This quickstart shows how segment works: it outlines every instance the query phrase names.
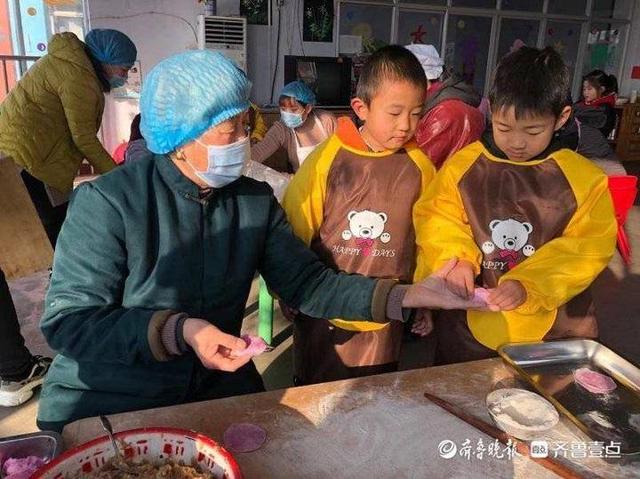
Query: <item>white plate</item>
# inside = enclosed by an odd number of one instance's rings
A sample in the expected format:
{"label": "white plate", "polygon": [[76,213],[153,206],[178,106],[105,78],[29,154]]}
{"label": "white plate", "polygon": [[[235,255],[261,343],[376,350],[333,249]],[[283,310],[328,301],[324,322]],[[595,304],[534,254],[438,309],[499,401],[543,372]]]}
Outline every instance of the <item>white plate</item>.
{"label": "white plate", "polygon": [[509,434],[521,440],[530,440],[538,438],[558,424],[559,420],[559,415],[554,406],[540,395],[523,389],[511,388],[493,390],[486,398],[486,404],[492,418],[498,427]]}

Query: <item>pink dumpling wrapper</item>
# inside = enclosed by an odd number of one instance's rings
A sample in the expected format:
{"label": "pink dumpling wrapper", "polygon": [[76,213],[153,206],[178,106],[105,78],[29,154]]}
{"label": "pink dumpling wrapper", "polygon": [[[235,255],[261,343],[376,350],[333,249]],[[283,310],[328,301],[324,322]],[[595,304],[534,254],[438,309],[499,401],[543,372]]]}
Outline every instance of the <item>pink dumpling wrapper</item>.
{"label": "pink dumpling wrapper", "polygon": [[261,354],[267,350],[268,345],[261,337],[249,335],[243,335],[242,338],[247,345],[246,349],[238,353],[239,357],[247,356],[254,357]]}
{"label": "pink dumpling wrapper", "polygon": [[29,479],[33,474],[36,471],[46,463],[45,459],[35,456],[29,456],[22,458],[8,458],[3,465],[4,479]]}
{"label": "pink dumpling wrapper", "polygon": [[490,293],[488,289],[483,288],[479,287],[480,288],[475,288],[473,298],[473,302],[480,302],[484,304],[488,304],[488,298]]}
{"label": "pink dumpling wrapper", "polygon": [[243,453],[255,451],[261,447],[266,440],[267,434],[265,429],[257,425],[249,423],[239,423],[230,425],[224,433],[223,438],[224,445],[230,452],[237,453]]}
{"label": "pink dumpling wrapper", "polygon": [[617,386],[614,380],[608,376],[592,370],[588,368],[579,368],[574,373],[574,379],[578,384],[593,394],[605,394],[615,390]]}

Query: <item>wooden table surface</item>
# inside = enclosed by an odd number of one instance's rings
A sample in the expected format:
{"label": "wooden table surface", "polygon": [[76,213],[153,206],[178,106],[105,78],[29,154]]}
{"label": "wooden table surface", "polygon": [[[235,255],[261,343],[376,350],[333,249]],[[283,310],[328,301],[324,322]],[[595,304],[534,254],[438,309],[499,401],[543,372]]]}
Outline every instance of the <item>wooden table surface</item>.
{"label": "wooden table surface", "polygon": [[[521,457],[510,460],[503,445],[497,451],[505,457],[488,456],[495,441],[426,400],[422,393],[428,391],[459,406],[478,417],[491,422],[484,403],[486,395],[495,388],[512,385],[514,372],[498,359],[408,371],[310,386],[271,391],[263,393],[110,416],[115,431],[147,426],[179,427],[199,431],[221,442],[224,430],[233,423],[248,422],[260,425],[267,431],[268,441],[256,452],[235,455],[246,478],[324,478],[328,477],[351,478],[440,478],[546,478],[557,477],[532,461]],[[597,458],[576,459],[569,456],[564,462],[586,477],[640,478],[640,462],[625,463]],[[98,419],[88,418],[69,424],[63,431],[64,445],[69,448],[103,434]],[[570,422],[562,417],[561,423],[545,437],[553,450],[555,443],[581,444],[592,442]],[[442,458],[438,451],[441,441],[453,441],[459,452],[451,459]],[[470,446],[470,458],[460,455],[467,439]],[[481,459],[477,457],[479,440],[485,449]]]}

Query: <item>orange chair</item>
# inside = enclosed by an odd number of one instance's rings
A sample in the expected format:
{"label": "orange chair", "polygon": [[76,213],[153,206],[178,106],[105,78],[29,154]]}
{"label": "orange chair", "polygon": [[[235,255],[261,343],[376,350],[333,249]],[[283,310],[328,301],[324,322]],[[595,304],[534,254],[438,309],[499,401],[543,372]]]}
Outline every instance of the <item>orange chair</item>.
{"label": "orange chair", "polygon": [[624,225],[629,211],[633,205],[637,194],[637,177],[633,176],[609,176],[609,188],[612,198],[618,226],[617,242],[619,251],[626,264],[631,264],[631,247],[624,229]]}

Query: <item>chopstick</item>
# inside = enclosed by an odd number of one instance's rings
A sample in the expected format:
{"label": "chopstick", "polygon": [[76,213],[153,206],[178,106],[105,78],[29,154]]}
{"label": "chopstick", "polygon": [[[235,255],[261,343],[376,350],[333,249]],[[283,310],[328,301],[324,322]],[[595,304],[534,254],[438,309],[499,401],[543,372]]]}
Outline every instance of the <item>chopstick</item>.
{"label": "chopstick", "polygon": [[424,396],[432,402],[462,420],[484,433],[498,440],[506,445],[510,439],[514,445],[518,453],[541,465],[564,479],[582,479],[582,476],[567,466],[551,458],[534,458],[530,456],[528,445],[523,442],[516,439],[503,431],[481,419],[467,413],[457,406],[447,401],[429,393],[424,392]]}

